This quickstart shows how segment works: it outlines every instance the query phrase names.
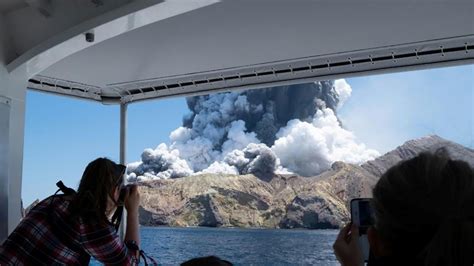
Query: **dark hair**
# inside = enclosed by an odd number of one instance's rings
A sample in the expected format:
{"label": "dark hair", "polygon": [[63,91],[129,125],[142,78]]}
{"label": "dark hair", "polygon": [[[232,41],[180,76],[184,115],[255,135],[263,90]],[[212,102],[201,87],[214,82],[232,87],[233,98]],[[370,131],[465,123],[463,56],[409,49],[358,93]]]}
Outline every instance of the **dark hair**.
{"label": "dark hair", "polygon": [[106,213],[108,198],[115,199],[113,194],[116,187],[121,185],[123,181],[123,175],[125,171],[125,166],[117,164],[106,158],[98,158],[88,164],[84,171],[76,194],[70,206],[71,213],[73,218],[82,218],[85,222],[92,223],[98,223],[107,222],[108,220],[105,214]]}
{"label": "dark hair", "polygon": [[209,257],[204,257],[194,258],[192,259],[182,263],[181,266],[232,266],[233,264],[227,260],[223,260],[218,257],[214,256],[207,256]]}
{"label": "dark hair", "polygon": [[415,259],[425,265],[473,265],[474,261],[474,177],[473,170],[466,162],[449,159],[445,150],[440,150],[435,154],[423,153],[412,159],[402,162],[391,168],[380,178],[373,191],[373,201],[375,212],[375,227],[383,241],[393,253],[394,256],[402,256]]}

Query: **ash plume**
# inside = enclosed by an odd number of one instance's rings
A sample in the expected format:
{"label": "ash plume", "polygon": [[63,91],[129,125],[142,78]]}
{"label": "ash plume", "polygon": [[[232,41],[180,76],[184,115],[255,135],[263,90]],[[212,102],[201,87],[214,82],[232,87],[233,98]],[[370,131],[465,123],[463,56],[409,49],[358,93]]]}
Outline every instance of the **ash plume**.
{"label": "ash plume", "polygon": [[[333,82],[328,81],[314,83],[265,88],[265,89],[250,90],[239,93],[225,93],[221,95],[209,95],[193,97],[188,97],[186,100],[191,113],[183,119],[183,127],[195,129],[195,133],[201,133],[201,126],[202,121],[211,122],[216,128],[223,128],[230,122],[238,120],[243,120],[248,132],[254,132],[259,140],[269,146],[273,144],[276,138],[277,131],[289,121],[293,119],[299,119],[303,121],[310,120],[317,110],[317,105],[315,99],[323,100],[328,108],[335,110],[339,101],[339,97],[335,89]],[[219,101],[224,99],[224,103]]]}
{"label": "ash plume", "polygon": [[341,127],[335,111],[350,97],[351,87],[343,80],[335,80],[236,92],[231,92],[185,98],[190,112],[183,119],[183,125],[170,133],[170,145],[161,144],[155,149],[147,149],[143,152],[141,162],[132,163],[128,166],[130,177],[141,179],[174,178],[204,173],[251,174],[262,177],[278,173],[292,172],[305,176],[315,175],[329,168],[334,161],[343,161],[353,163],[362,163],[379,155],[376,151],[368,149],[362,144],[358,144],[352,133]]}

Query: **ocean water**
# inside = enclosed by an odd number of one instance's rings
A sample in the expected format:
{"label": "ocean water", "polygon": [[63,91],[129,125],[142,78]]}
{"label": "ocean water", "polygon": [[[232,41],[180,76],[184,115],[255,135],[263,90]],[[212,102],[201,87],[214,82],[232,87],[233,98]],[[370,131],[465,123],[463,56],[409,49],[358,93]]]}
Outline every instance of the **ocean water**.
{"label": "ocean water", "polygon": [[332,246],[337,235],[338,230],[301,230],[251,229],[217,228],[180,228],[158,227],[141,227],[142,248],[149,255],[153,256],[163,265],[178,265],[182,262],[195,257],[214,255],[230,261],[236,265],[339,265],[333,253]]}

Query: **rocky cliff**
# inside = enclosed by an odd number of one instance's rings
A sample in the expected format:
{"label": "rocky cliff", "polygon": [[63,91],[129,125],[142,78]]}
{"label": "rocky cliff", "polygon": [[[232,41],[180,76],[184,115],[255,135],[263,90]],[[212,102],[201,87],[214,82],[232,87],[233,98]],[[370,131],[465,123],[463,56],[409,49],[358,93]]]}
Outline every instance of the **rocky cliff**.
{"label": "rocky cliff", "polygon": [[474,167],[474,150],[444,139],[436,135],[432,135],[421,138],[408,141],[395,149],[381,156],[362,165],[362,167],[374,175],[381,176],[389,168],[401,161],[413,158],[414,157],[421,152],[429,151],[430,152],[435,152],[443,147],[447,151],[450,157],[457,160],[463,160],[469,163],[471,167]]}
{"label": "rocky cliff", "polygon": [[262,180],[252,175],[225,175],[209,174],[173,179],[151,181],[140,183],[141,202],[140,221],[143,225],[193,226],[232,227],[300,228],[320,229],[325,228],[337,228],[349,220],[348,202],[354,198],[371,196],[371,190],[383,172],[400,161],[411,158],[422,151],[433,151],[445,146],[453,158],[466,160],[474,166],[474,151],[436,136],[430,136],[420,139],[409,141],[392,151],[376,159],[359,166],[336,161],[329,170],[315,177],[302,177],[294,175],[276,175],[266,180]]}
{"label": "rocky cliff", "polygon": [[141,198],[141,208],[140,219],[142,224],[149,225],[196,226],[253,227],[286,228],[337,228],[348,219],[348,213],[346,204],[350,198],[370,196],[370,189],[375,183],[377,178],[359,166],[336,162],[332,169],[320,175],[308,178],[291,175],[276,175],[268,181],[264,181],[252,175],[203,175],[174,179],[150,181],[142,184],[140,188]]}

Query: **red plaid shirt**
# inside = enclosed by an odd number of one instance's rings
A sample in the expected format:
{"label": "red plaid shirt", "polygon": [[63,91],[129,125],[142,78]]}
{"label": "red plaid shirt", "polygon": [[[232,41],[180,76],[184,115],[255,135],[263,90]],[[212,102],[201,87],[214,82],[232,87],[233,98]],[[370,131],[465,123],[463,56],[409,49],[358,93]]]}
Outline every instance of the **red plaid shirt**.
{"label": "red plaid shirt", "polygon": [[118,236],[113,226],[106,224],[98,224],[94,225],[83,223],[80,218],[75,221],[66,220],[70,215],[68,208],[70,201],[61,196],[56,196],[42,201],[33,208],[10,235],[0,248],[0,265],[88,265],[91,255],[97,260],[107,265],[131,265],[135,263],[135,258]]}

